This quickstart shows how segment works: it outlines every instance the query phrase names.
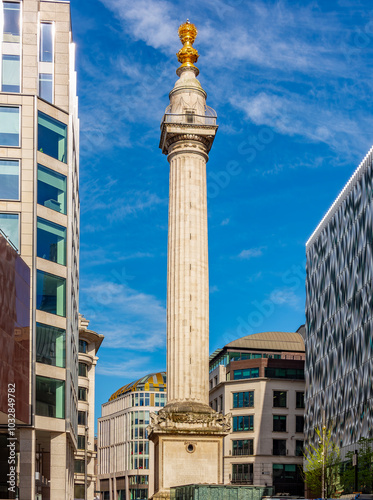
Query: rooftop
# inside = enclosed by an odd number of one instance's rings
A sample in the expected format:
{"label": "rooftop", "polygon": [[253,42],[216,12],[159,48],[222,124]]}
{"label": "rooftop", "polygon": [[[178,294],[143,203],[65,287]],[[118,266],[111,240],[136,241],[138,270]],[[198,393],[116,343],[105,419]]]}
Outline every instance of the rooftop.
{"label": "rooftop", "polygon": [[230,348],[271,350],[288,351],[305,351],[304,341],[300,333],[294,332],[263,332],[246,336],[245,336],[227,344],[225,347]]}
{"label": "rooftop", "polygon": [[155,373],[149,374],[122,387],[114,393],[113,393],[109,399],[109,401],[114,400],[123,395],[131,392],[146,391],[161,392],[166,392],[166,372]]}

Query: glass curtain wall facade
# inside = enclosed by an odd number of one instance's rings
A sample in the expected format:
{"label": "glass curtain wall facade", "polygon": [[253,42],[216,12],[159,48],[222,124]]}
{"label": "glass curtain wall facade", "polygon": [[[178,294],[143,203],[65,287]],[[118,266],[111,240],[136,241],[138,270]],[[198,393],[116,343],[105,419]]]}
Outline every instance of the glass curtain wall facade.
{"label": "glass curtain wall facade", "polygon": [[[79,337],[78,300],[79,256],[79,131],[75,63],[75,48],[72,36],[69,2],[29,0],[0,1],[1,30],[0,45],[1,62],[0,69],[1,94],[0,99],[0,230],[14,246],[31,271],[30,332],[31,367],[29,371],[30,386],[29,391],[33,398],[30,428],[21,428],[17,437],[20,447],[19,500],[46,497],[45,484],[51,484],[48,499],[63,494],[52,491],[62,474],[66,474],[64,497],[73,499],[74,483],[74,452],[77,446],[78,426],[78,341]],[[28,464],[21,462],[26,450],[36,450]],[[55,461],[56,450],[64,450],[64,460]],[[51,459],[45,460],[37,451],[41,446]],[[61,472],[61,461],[65,464]]]}
{"label": "glass curtain wall facade", "polygon": [[342,449],[342,455],[349,450],[354,450],[360,438],[373,437],[373,344],[372,340],[373,322],[373,174],[371,150],[345,187],[307,243],[306,318],[306,404],[305,433],[308,440],[314,440],[314,430],[325,424],[332,432],[333,441]]}

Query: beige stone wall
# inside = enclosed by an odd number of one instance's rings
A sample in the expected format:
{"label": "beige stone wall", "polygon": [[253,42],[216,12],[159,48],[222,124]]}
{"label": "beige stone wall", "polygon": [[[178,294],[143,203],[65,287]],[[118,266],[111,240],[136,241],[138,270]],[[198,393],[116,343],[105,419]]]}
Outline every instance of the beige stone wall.
{"label": "beige stone wall", "polygon": [[[232,417],[236,415],[254,415],[254,431],[246,432],[232,432],[224,438],[224,484],[231,484],[232,464],[237,463],[253,463],[254,485],[272,485],[272,467],[274,463],[302,464],[303,458],[295,456],[295,448],[296,440],[303,440],[303,433],[295,433],[295,426],[296,415],[304,415],[304,409],[296,409],[296,392],[304,392],[305,384],[303,380],[269,379],[259,378],[230,381],[226,381],[226,368],[221,365],[210,373],[210,403],[213,407],[221,401],[223,406],[222,410],[224,414],[232,413]],[[254,439],[254,456],[232,456],[233,450],[232,440]],[[254,391],[254,408],[233,408],[233,392]],[[287,408],[273,408],[273,391],[287,391]],[[287,415],[287,432],[273,432],[273,415]],[[286,439],[288,456],[273,456],[273,439]]]}

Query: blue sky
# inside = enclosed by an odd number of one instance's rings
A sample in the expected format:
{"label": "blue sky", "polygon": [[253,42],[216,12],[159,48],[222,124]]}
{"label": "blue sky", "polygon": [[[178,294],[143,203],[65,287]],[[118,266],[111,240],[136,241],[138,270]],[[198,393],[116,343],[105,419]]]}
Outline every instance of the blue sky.
{"label": "blue sky", "polygon": [[159,148],[159,124],[168,102],[168,94],[177,78],[178,26],[188,18],[197,26],[199,32],[195,45],[199,52],[199,79],[208,96],[208,104],[217,111],[219,128],[207,167],[210,286],[210,351],[246,334],[270,330],[295,331],[304,321],[305,285],[305,243],[372,144],[372,86],[373,12],[370,1],[347,0],[320,2],[226,0],[182,1],[152,0],[71,0],[74,38],[76,43],[81,129],[80,185],[81,211],[80,311],[90,320],[90,327],[105,335],[97,367],[96,413],[100,416],[100,406],[117,388],[147,373],[165,369],[167,233],[169,164]]}

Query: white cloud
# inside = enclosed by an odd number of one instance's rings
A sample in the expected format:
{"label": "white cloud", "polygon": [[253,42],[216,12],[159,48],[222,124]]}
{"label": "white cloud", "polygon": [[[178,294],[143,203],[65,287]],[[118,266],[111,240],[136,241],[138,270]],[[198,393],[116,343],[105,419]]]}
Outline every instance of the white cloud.
{"label": "white cloud", "polygon": [[162,367],[154,367],[154,361],[149,357],[139,357],[133,358],[123,361],[119,361],[106,357],[106,361],[101,361],[97,364],[96,373],[103,376],[108,376],[123,377],[123,385],[154,371],[162,370]]}
{"label": "white cloud", "polygon": [[226,219],[223,219],[220,225],[223,226],[224,226],[229,224],[230,220],[229,218],[224,218]]}
{"label": "white cloud", "polygon": [[259,247],[255,248],[247,249],[242,250],[238,256],[238,258],[247,260],[253,257],[258,257],[262,255],[263,253],[263,248],[265,247]]}
{"label": "white cloud", "polygon": [[133,193],[129,194],[120,201],[115,201],[114,205],[111,206],[108,214],[108,221],[116,221],[121,220],[130,215],[133,215],[146,209],[151,209],[158,205],[163,203],[167,203],[167,200],[163,200],[159,198],[156,194],[148,192],[149,191],[143,192],[138,191]]}
{"label": "white cloud", "polygon": [[286,288],[277,289],[273,290],[268,298],[275,304],[280,305],[287,305],[293,308],[298,308],[300,305],[299,297],[295,294],[293,290],[285,287]]}
{"label": "white cloud", "polygon": [[128,277],[117,276],[119,283],[115,283],[108,281],[97,281],[82,286],[82,299],[80,307],[82,314],[94,323],[96,331],[105,335],[105,347],[112,348],[123,348],[145,352],[151,352],[165,347],[166,331],[166,309],[160,300],[153,296],[136,290],[128,286],[125,282]]}
{"label": "white cloud", "polygon": [[162,49],[168,52],[172,50],[170,46],[174,38],[177,31],[178,25],[177,21],[172,18],[170,14],[174,9],[172,3],[162,0],[138,0],[134,1],[128,0],[101,0],[103,4],[113,12],[122,22],[123,29],[131,34],[135,40],[142,40],[148,45],[158,49]]}

